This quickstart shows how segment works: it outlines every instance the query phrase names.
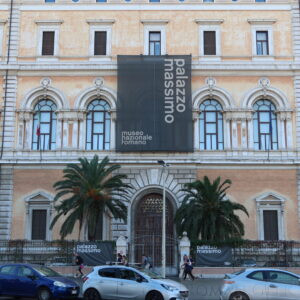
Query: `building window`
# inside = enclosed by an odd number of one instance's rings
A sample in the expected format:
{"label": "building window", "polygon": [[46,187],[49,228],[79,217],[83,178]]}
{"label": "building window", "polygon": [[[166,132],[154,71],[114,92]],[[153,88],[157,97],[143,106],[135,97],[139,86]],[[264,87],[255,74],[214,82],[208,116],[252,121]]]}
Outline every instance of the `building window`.
{"label": "building window", "polygon": [[45,0],[45,3],[55,3],[55,0]]}
{"label": "building window", "polygon": [[111,122],[110,111],[110,105],[104,100],[98,99],[92,101],[87,108],[88,111],[87,116],[86,131],[87,129],[86,138],[86,150],[110,150],[110,126]]}
{"label": "building window", "polygon": [[157,2],[156,3],[161,1],[159,0],[149,0],[150,4],[151,3],[155,2],[153,3]]}
{"label": "building window", "polygon": [[53,56],[54,54],[54,48],[55,36],[55,32],[53,31],[45,31],[43,32],[42,45],[42,55],[48,55]]}
{"label": "building window", "polygon": [[200,131],[200,150],[224,150],[223,125],[223,119],[222,106],[216,100],[210,99],[204,101],[200,106],[199,124],[200,128],[199,133]]}
{"label": "building window", "polygon": [[256,54],[259,55],[269,55],[269,46],[268,35],[268,31],[256,31]]}
{"label": "building window", "polygon": [[34,240],[46,240],[46,235],[47,215],[47,210],[45,209],[33,209],[32,212],[32,220],[31,225],[32,223],[32,228],[31,232],[32,234],[31,239]]}
{"label": "building window", "polygon": [[278,211],[276,210],[263,210],[263,214],[264,240],[277,240],[279,239],[278,226]]}
{"label": "building window", "polygon": [[51,61],[57,59],[56,56],[58,56],[59,48],[59,26],[64,22],[61,20],[52,20],[54,21],[48,20],[50,21],[35,21],[38,26],[38,37],[37,52],[38,60],[44,61],[51,60]]}
{"label": "building window", "polygon": [[26,224],[24,230],[25,235],[25,239],[34,240],[51,240],[51,231],[49,228],[51,221],[51,216],[53,208],[53,197],[44,192],[39,192],[29,196],[25,198],[26,212]]}
{"label": "building window", "polygon": [[204,55],[216,55],[216,32],[214,31],[203,31],[203,41]]}
{"label": "building window", "polygon": [[91,20],[87,20],[87,22],[90,26],[90,33],[89,52],[90,60],[110,60],[111,53],[112,49],[111,41],[112,37],[112,25],[116,22],[112,19],[104,20],[97,20],[93,19]]}
{"label": "building window", "polygon": [[96,2],[102,3],[106,3],[108,1],[106,0],[96,0]]}
{"label": "building window", "polygon": [[255,150],[277,150],[278,148],[277,125],[277,121],[275,111],[277,110],[270,100],[259,100],[254,104],[253,108],[255,112],[253,117],[254,131],[254,146]]}
{"label": "building window", "polygon": [[156,31],[154,32],[149,32],[149,55],[161,55],[161,32]]}
{"label": "building window", "polygon": [[106,46],[107,40],[107,32],[105,31],[95,31],[94,34],[95,34],[94,39],[94,55],[106,55],[106,50],[107,44]]}
{"label": "building window", "polygon": [[255,2],[266,2],[266,0],[255,0]]}
{"label": "building window", "polygon": [[256,19],[247,19],[248,23],[251,25],[252,45],[252,53],[253,59],[266,59],[266,56],[268,56],[268,59],[273,60],[274,51],[273,38],[273,24],[276,23],[276,19],[265,19],[267,18],[260,19],[254,18]]}
{"label": "building window", "polygon": [[284,220],[285,210],[285,204],[286,200],[280,195],[273,193],[265,193],[260,196],[256,198],[257,212],[257,221],[258,219],[257,226],[258,238],[261,240],[285,240],[285,224]]}
{"label": "building window", "polygon": [[141,22],[144,26],[144,55],[166,55],[166,25],[167,25],[169,21],[167,20],[141,20]]}
{"label": "building window", "polygon": [[203,0],[204,3],[213,3],[215,1],[213,0]]}
{"label": "building window", "polygon": [[207,20],[205,19],[195,19],[195,21],[199,26],[199,53],[200,59],[209,60],[220,60],[221,52],[221,24],[225,21],[222,19]]}
{"label": "building window", "polygon": [[32,144],[32,150],[54,150],[56,146],[56,106],[52,100],[44,99],[39,101],[36,105],[34,109],[33,123]]}

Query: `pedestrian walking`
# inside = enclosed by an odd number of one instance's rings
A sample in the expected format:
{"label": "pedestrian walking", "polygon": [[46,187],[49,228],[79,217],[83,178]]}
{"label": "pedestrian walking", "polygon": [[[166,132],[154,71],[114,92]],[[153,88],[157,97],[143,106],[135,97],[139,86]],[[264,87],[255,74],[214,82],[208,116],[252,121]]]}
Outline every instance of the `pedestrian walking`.
{"label": "pedestrian walking", "polygon": [[181,265],[179,277],[181,278],[185,277],[184,276],[185,263],[186,263],[188,259],[188,256],[185,254],[184,253],[182,260],[183,264]]}
{"label": "pedestrian walking", "polygon": [[84,266],[83,262],[84,263],[83,259],[78,253],[74,253],[75,259],[75,263],[78,267],[77,272],[78,270],[78,274],[76,271],[75,277],[83,277],[84,275],[82,271],[84,267]]}
{"label": "pedestrian walking", "polygon": [[191,257],[192,256],[188,257],[185,263],[184,264],[184,277],[183,279],[185,280],[187,276],[188,274],[189,276],[193,281],[195,279],[192,273],[193,267],[193,261]]}
{"label": "pedestrian walking", "polygon": [[142,256],[142,267],[146,269],[148,264],[148,258],[144,253]]}
{"label": "pedestrian walking", "polygon": [[128,266],[128,260],[125,254],[124,256],[123,254],[121,264],[127,266]]}
{"label": "pedestrian walking", "polygon": [[117,256],[117,264],[122,264],[122,257],[121,253],[118,253]]}

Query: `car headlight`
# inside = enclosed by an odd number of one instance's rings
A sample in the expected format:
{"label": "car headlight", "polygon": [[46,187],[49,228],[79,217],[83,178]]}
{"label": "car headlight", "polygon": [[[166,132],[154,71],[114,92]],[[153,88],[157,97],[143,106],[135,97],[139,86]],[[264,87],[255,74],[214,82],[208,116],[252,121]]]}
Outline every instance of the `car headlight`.
{"label": "car headlight", "polygon": [[63,283],[59,281],[55,281],[54,284],[54,286],[61,287],[65,287],[67,286]]}
{"label": "car headlight", "polygon": [[165,284],[161,284],[161,286],[165,288],[166,290],[171,291],[178,291],[178,287],[177,289],[176,287]]}

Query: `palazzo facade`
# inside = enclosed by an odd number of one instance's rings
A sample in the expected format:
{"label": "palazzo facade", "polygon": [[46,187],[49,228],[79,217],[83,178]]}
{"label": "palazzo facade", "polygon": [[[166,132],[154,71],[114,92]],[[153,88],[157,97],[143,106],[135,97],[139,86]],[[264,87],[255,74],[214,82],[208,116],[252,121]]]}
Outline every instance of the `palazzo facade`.
{"label": "palazzo facade", "polygon": [[[256,240],[300,240],[300,200],[300,121],[299,117],[300,93],[300,26],[298,0],[239,1],[223,0],[207,1],[203,0],[130,0],[77,0],[16,0],[10,1],[2,0],[0,4],[1,141],[0,162],[0,239],[59,240],[59,224],[50,232],[49,225],[55,213],[53,206],[54,191],[53,183],[62,178],[62,171],[66,163],[77,162],[79,157],[92,158],[96,153],[101,158],[108,156],[112,162],[123,166],[119,171],[128,175],[128,181],[133,187],[128,204],[128,219],[125,223],[112,219],[107,213],[103,218],[103,225],[98,233],[100,240],[116,239],[123,234],[132,243],[142,245],[157,238],[153,233],[161,232],[161,208],[162,190],[165,185],[167,198],[167,232],[170,239],[177,239],[172,219],[182,200],[182,184],[208,176],[212,179],[219,177],[233,181],[227,197],[246,206],[250,216],[241,215],[245,228],[245,238]],[[117,55],[192,55],[193,152],[119,152],[115,150],[116,139],[117,71]],[[170,165],[163,169],[156,161],[163,160]],[[68,239],[77,239],[77,229]],[[82,238],[87,239],[88,233],[84,232]]]}

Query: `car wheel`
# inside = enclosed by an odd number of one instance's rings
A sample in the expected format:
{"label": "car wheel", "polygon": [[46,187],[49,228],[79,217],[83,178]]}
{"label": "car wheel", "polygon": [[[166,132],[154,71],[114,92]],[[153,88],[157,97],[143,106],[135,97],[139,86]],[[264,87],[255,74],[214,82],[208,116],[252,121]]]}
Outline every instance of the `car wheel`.
{"label": "car wheel", "polygon": [[231,294],[229,299],[232,300],[249,300],[249,299],[248,295],[242,292],[236,292],[232,294]]}
{"label": "car wheel", "polygon": [[37,293],[37,299],[40,300],[50,300],[52,295],[51,296],[51,291],[50,293],[49,289],[45,288],[40,288]]}
{"label": "car wheel", "polygon": [[151,291],[148,295],[147,293],[146,300],[164,300],[162,295],[159,292],[155,291]]}
{"label": "car wheel", "polygon": [[96,289],[91,288],[91,289],[86,290],[84,294],[84,300],[100,300],[102,299],[99,293]]}

